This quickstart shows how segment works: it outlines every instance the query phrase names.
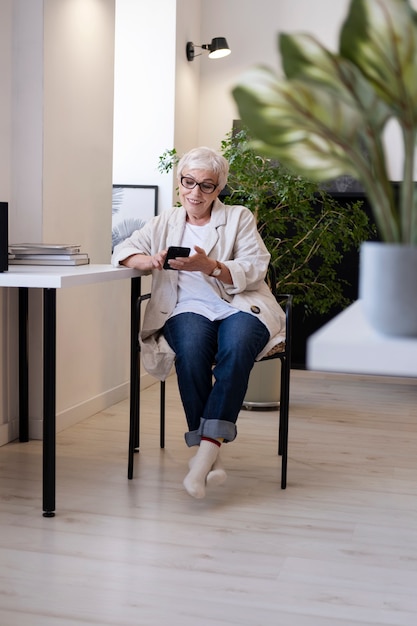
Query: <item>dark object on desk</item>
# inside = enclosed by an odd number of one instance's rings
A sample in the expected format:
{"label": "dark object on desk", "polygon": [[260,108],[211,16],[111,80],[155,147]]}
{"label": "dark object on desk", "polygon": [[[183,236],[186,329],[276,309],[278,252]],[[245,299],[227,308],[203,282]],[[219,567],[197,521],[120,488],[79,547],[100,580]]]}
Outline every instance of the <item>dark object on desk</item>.
{"label": "dark object on desk", "polygon": [[0,202],[0,273],[8,270],[8,202]]}

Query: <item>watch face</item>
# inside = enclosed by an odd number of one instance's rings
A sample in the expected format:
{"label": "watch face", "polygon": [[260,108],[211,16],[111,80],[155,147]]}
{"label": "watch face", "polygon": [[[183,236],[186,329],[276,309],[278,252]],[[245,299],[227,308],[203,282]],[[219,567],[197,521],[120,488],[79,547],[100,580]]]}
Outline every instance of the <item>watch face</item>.
{"label": "watch face", "polygon": [[221,274],[221,269],[219,268],[215,268],[212,273],[212,276],[217,276]]}

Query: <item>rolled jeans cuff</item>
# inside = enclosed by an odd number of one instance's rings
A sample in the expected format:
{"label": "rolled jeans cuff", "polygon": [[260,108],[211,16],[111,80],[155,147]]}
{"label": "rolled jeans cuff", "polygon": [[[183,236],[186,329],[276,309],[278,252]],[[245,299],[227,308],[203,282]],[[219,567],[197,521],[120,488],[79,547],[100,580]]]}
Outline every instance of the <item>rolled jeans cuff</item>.
{"label": "rolled jeans cuff", "polygon": [[225,443],[233,441],[237,435],[237,430],[236,425],[232,422],[222,420],[201,418],[199,429],[185,433],[185,439],[187,446],[191,447],[197,445],[199,445],[202,437],[208,437],[214,439],[223,438]]}

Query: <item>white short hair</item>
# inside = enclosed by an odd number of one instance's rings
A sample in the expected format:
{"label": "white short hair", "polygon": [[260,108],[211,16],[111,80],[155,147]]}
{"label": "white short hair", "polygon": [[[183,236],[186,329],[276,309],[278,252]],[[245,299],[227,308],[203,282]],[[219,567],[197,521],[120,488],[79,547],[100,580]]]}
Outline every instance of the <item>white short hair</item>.
{"label": "white short hair", "polygon": [[207,147],[199,147],[191,150],[184,154],[178,162],[177,171],[177,177],[179,181],[183,175],[184,169],[199,169],[210,170],[217,176],[218,182],[218,186],[222,189],[226,186],[229,169],[229,163],[219,152]]}

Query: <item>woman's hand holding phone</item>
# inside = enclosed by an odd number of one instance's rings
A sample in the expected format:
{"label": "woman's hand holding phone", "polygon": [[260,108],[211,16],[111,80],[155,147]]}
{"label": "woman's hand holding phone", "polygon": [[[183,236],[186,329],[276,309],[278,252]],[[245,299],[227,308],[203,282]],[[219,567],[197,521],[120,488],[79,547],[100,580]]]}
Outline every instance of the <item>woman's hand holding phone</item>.
{"label": "woman's hand holding phone", "polygon": [[186,247],[178,246],[170,246],[167,252],[164,263],[163,268],[173,270],[178,268],[171,267],[169,261],[177,258],[184,257],[188,257],[190,253],[190,248]]}

